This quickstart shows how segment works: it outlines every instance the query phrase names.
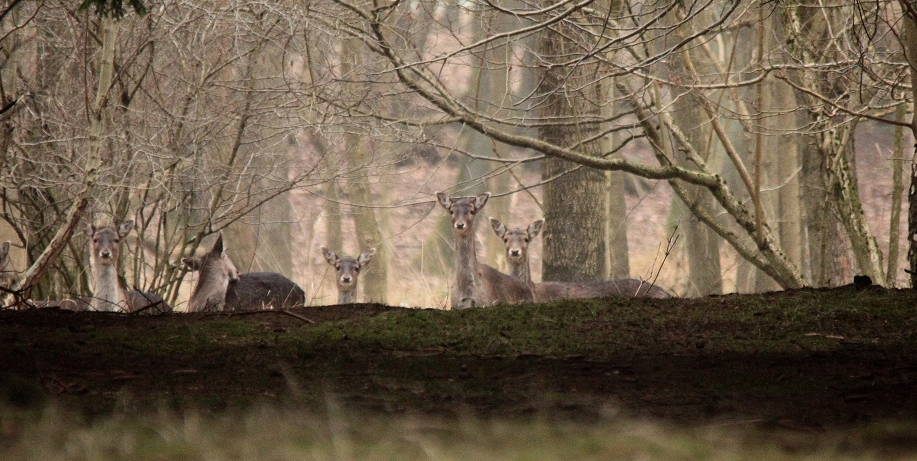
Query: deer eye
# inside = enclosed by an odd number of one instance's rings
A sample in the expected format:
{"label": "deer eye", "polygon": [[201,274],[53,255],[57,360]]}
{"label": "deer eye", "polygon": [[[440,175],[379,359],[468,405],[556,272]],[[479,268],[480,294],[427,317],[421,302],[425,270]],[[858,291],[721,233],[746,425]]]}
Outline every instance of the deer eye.
{"label": "deer eye", "polygon": [[354,272],[358,272],[360,271],[360,267],[354,267]]}
{"label": "deer eye", "polygon": [[337,267],[336,265],[335,270],[339,272],[341,269],[338,265]]}
{"label": "deer eye", "polygon": [[530,240],[527,236],[525,239],[524,237],[524,242],[528,243]]}
{"label": "deer eye", "polygon": [[504,243],[508,243],[508,238],[505,238],[503,239]]}

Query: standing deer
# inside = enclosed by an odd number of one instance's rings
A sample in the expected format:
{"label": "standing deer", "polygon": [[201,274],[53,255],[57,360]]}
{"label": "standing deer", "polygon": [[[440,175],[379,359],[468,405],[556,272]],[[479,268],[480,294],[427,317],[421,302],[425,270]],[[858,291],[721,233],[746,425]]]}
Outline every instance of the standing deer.
{"label": "standing deer", "polygon": [[505,225],[491,216],[490,222],[495,234],[504,241],[505,252],[512,276],[522,281],[531,288],[536,302],[544,302],[562,299],[575,299],[605,297],[634,297],[671,298],[670,294],[663,289],[638,279],[619,279],[603,281],[575,283],[555,282],[534,283],[531,279],[527,250],[530,242],[540,233],[544,223],[543,219],[536,220],[524,230],[520,228],[507,229]]}
{"label": "standing deer", "polygon": [[143,311],[147,313],[162,313],[171,311],[171,307],[157,294],[126,289],[121,285],[118,275],[118,263],[120,255],[121,240],[132,230],[134,221],[128,220],[111,226],[107,225],[97,228],[93,224],[83,221],[83,231],[90,237],[90,262],[94,291],[93,296],[88,299],[73,300],[77,310],[82,310],[81,304],[88,304],[88,309],[96,311],[119,311],[130,312]]}
{"label": "standing deer", "polygon": [[247,311],[267,309],[286,309],[303,306],[305,302],[305,293],[297,284],[280,274],[272,272],[256,272],[240,274],[226,253],[223,244],[222,233],[217,238],[211,250],[201,257],[190,257],[182,258],[182,262],[190,271],[201,271],[191,295],[188,312],[218,311]]}
{"label": "standing deer", "polygon": [[369,251],[361,253],[358,258],[346,256],[340,257],[326,247],[322,247],[321,249],[325,260],[337,271],[338,304],[350,304],[356,302],[356,297],[360,272],[362,268],[369,264],[376,252],[375,248],[371,248]]}
{"label": "standing deer", "polygon": [[450,300],[452,309],[459,309],[488,306],[497,303],[510,303],[531,302],[533,298],[531,289],[522,281],[502,273],[488,265],[478,262],[477,258],[474,220],[476,215],[484,206],[490,197],[490,192],[473,197],[450,197],[441,192],[437,192],[436,196],[440,205],[450,213],[454,239],[455,261],[455,281]]}

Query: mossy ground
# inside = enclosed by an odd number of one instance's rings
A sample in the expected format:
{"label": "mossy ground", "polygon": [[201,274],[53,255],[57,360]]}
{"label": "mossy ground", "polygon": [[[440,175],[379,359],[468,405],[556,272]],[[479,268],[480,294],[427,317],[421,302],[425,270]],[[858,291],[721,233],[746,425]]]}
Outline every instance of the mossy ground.
{"label": "mossy ground", "polygon": [[5,373],[8,401],[32,403],[28,390],[89,416],[162,409],[193,410],[213,414],[268,402],[320,410],[333,401],[345,408],[373,413],[420,414],[441,417],[545,417],[554,420],[596,421],[618,413],[689,425],[741,420],[763,425],[816,428],[884,421],[917,421],[917,292],[846,287],[828,290],[800,290],[763,294],[663,300],[602,299],[455,311],[408,309],[368,304],[306,308],[294,312],[298,317],[274,313],[237,315],[175,314],[155,317],[32,310],[0,312],[0,372]]}

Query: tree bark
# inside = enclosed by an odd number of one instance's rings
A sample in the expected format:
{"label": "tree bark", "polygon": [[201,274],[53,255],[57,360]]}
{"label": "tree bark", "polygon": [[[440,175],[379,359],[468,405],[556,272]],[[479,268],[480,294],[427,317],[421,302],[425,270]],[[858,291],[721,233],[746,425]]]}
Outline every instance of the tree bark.
{"label": "tree bark", "polygon": [[[386,303],[388,287],[387,279],[388,269],[388,257],[374,207],[374,202],[370,187],[368,170],[372,162],[369,143],[354,129],[345,134],[345,147],[354,175],[350,185],[350,194],[359,246],[357,254],[375,247],[376,251],[369,269],[361,277],[365,300],[373,302]],[[341,54],[342,74],[346,76],[352,75],[362,64],[362,48],[357,40],[345,38]]]}
{"label": "tree bark", "polygon": [[[606,225],[605,243],[607,247],[607,259],[606,264],[608,271],[606,278],[615,279],[630,278],[630,267],[627,220],[627,209],[625,189],[626,175],[622,172],[606,172],[606,195],[605,199],[607,220]],[[617,131],[603,137],[601,151],[608,152],[621,143]],[[615,117],[617,110],[616,104],[610,96],[602,111],[604,118],[611,120]],[[613,83],[606,93],[612,95]],[[657,271],[656,267],[650,269]]]}
{"label": "tree bark", "polygon": [[[704,296],[712,294],[722,294],[723,286],[720,256],[720,247],[721,239],[705,224],[696,217],[687,212],[679,229],[683,232],[687,253],[689,270],[688,287],[684,296],[691,297]],[[701,127],[701,121],[707,118],[700,106],[690,95],[683,95],[673,103],[673,118],[676,124],[682,128],[690,143],[710,157],[704,160],[713,161],[713,156],[722,155],[707,140],[711,139],[709,132]],[[699,208],[710,211],[717,205],[701,186],[685,185],[689,201]],[[691,162],[683,156],[676,156],[685,166]]]}
{"label": "tree bark", "polygon": [[[603,172],[579,166],[571,162],[552,157],[543,161],[542,179],[554,179],[544,186],[545,223],[543,233],[543,281],[575,281],[603,279],[607,274],[605,237],[606,221],[606,205],[605,176]],[[594,138],[597,130],[594,124],[587,124],[586,119],[600,116],[600,109],[592,103],[606,99],[596,87],[571,92],[566,89],[579,88],[581,83],[592,78],[593,70],[586,64],[572,69],[562,66],[543,67],[538,92],[545,99],[539,111],[543,119],[564,121],[568,124],[545,124],[538,131],[539,139],[558,146],[575,146],[583,140]],[[554,25],[559,30],[545,29],[541,33],[537,42],[540,56],[569,59],[578,47],[570,41],[572,27],[566,21]],[[596,156],[600,150],[599,142],[579,145],[578,150],[589,156]]]}
{"label": "tree bark", "polygon": [[[902,203],[903,183],[902,179],[904,151],[903,141],[904,133],[903,126],[895,126],[895,137],[892,164],[892,180],[893,184],[889,231],[889,244],[886,278],[889,287],[894,289],[898,284],[898,266],[900,253],[899,244],[901,207]],[[896,109],[896,121],[903,122],[905,113],[905,107],[902,103]]]}
{"label": "tree bark", "polygon": [[[917,101],[917,3],[905,0],[899,0],[904,12],[902,19],[904,26],[904,32],[902,36],[902,43],[907,61],[910,69],[911,101]],[[915,148],[911,163],[910,182],[908,193],[908,270],[911,288],[917,287],[917,144]],[[914,110],[910,124],[912,138],[917,143],[917,110]]]}

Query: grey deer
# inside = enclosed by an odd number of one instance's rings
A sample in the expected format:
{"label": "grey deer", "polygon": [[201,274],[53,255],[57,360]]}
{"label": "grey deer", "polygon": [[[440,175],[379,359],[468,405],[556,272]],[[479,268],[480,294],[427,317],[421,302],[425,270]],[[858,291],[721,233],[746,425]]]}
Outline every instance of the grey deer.
{"label": "grey deer", "polygon": [[451,308],[458,309],[487,306],[499,303],[509,304],[534,301],[530,287],[516,278],[507,275],[477,260],[475,229],[475,218],[487,202],[491,194],[487,193],[471,197],[450,197],[442,192],[437,192],[436,196],[440,205],[450,213],[454,239],[455,261],[454,269],[455,279],[450,298]]}
{"label": "grey deer", "polygon": [[305,293],[297,284],[280,274],[272,272],[255,272],[239,274],[237,269],[225,251],[222,234],[220,234],[209,252],[200,257],[190,257],[182,258],[182,262],[189,270],[200,272],[197,282],[192,291],[188,312],[231,311],[247,311],[267,309],[286,309],[303,306],[305,302]]}
{"label": "grey deer", "polygon": [[538,236],[545,221],[540,219],[533,222],[525,229],[518,228],[508,229],[500,220],[490,217],[491,226],[497,236],[503,240],[511,275],[528,285],[532,289],[535,302],[544,302],[562,299],[576,299],[606,297],[632,297],[671,298],[670,294],[663,289],[638,279],[619,279],[603,281],[574,283],[558,282],[549,282],[534,283],[531,278],[527,251],[531,240]]}
{"label": "grey deer", "polygon": [[121,242],[133,228],[134,220],[127,220],[120,223],[116,221],[114,225],[105,225],[98,227],[83,220],[82,225],[84,232],[90,237],[90,264],[94,290],[93,295],[74,300],[61,301],[61,307],[77,310],[88,310],[114,312],[114,311],[156,313],[170,312],[171,308],[162,297],[154,293],[124,289],[118,275],[118,262],[120,258]]}
{"label": "grey deer", "polygon": [[377,251],[373,247],[369,251],[361,253],[357,258],[347,256],[339,257],[337,254],[323,246],[321,249],[326,262],[335,268],[338,293],[338,304],[350,304],[356,302],[356,297],[360,273],[362,269],[368,265]]}

